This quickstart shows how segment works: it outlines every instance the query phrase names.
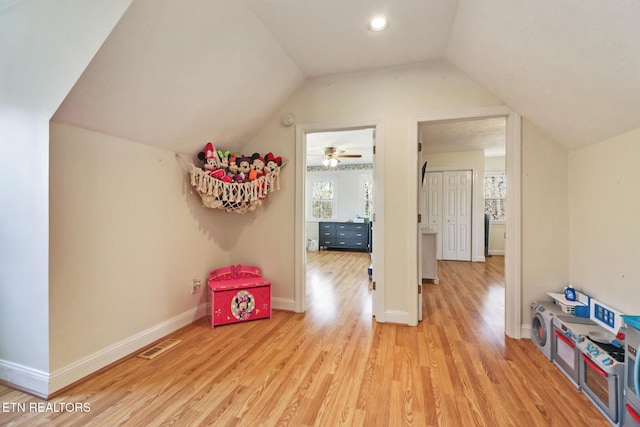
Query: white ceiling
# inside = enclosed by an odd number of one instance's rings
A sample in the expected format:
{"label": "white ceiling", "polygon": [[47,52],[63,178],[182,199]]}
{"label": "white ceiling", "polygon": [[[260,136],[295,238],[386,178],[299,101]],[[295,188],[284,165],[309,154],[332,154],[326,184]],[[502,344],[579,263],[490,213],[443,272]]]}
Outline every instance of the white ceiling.
{"label": "white ceiling", "polygon": [[[442,58],[445,52],[450,29],[455,15],[457,1],[442,0],[333,0],[311,1],[289,0],[247,0],[254,12],[278,42],[307,76],[316,76],[420,62],[425,60]],[[369,31],[367,27],[372,18],[381,14],[389,17],[390,25],[386,31],[378,33]]]}
{"label": "white ceiling", "polygon": [[419,133],[424,153],[438,153],[471,151],[484,150],[485,157],[496,157],[505,156],[506,146],[506,119],[503,117],[467,120],[454,120],[424,123],[420,124]]}
{"label": "white ceiling", "polygon": [[[298,89],[307,77],[440,59],[450,61],[552,137],[569,148],[590,144],[640,126],[640,24],[640,2],[632,0],[603,1],[599,0],[564,1],[462,0],[308,0],[135,0],[52,119],[187,154],[201,149],[204,141],[213,140],[219,147],[240,150],[280,105]],[[380,12],[386,14],[392,23],[384,33],[370,33],[366,28],[369,19]],[[1,0],[0,7],[15,3],[10,0]]]}

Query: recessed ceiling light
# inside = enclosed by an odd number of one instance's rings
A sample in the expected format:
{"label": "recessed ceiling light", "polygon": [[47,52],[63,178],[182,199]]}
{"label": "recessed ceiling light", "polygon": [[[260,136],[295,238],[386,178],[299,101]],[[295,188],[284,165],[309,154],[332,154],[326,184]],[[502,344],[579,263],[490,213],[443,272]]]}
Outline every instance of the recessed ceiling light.
{"label": "recessed ceiling light", "polygon": [[389,24],[389,22],[386,18],[382,17],[377,17],[373,19],[372,19],[368,26],[368,30],[376,32],[383,31],[388,28]]}

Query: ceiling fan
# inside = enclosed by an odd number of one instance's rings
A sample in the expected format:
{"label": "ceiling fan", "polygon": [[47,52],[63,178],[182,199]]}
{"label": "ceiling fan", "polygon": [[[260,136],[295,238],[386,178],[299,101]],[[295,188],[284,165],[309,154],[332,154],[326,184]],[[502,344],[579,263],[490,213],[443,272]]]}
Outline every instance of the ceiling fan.
{"label": "ceiling fan", "polygon": [[343,150],[339,150],[334,147],[325,147],[324,152],[324,158],[322,162],[325,167],[333,167],[337,166],[340,162],[339,158],[360,158],[363,156],[359,154],[343,154],[346,152]]}

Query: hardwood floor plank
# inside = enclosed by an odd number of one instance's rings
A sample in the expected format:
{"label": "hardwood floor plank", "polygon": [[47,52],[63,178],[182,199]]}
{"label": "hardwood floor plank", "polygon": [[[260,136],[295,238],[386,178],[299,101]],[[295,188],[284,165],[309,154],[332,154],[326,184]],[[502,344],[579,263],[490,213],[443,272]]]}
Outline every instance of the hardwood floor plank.
{"label": "hardwood floor plank", "polygon": [[[486,263],[438,261],[440,284],[423,284],[424,321],[416,327],[376,323],[372,316],[368,274],[369,254],[325,251],[307,253],[307,310],[305,314],[275,311],[271,319],[211,328],[206,317],[170,336],[183,342],[152,361],[132,357],[60,393],[51,403],[77,402],[90,404],[90,412],[52,412],[0,411],[0,426],[129,426],[133,425],[216,426],[434,426],[567,426],[571,425],[610,426],[603,416],[528,340],[514,340],[504,337],[504,269],[502,257],[488,257]],[[0,385],[0,403],[28,405],[43,402],[36,398]]]}

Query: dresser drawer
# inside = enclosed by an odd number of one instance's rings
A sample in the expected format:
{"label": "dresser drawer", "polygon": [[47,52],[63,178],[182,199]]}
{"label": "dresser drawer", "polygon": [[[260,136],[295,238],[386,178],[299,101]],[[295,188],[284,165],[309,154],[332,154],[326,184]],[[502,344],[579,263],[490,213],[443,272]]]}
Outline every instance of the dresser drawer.
{"label": "dresser drawer", "polygon": [[339,238],[354,239],[363,239],[367,240],[368,239],[368,235],[365,231],[351,230],[338,230],[335,235]]}
{"label": "dresser drawer", "polygon": [[368,229],[368,225],[363,223],[335,223],[336,230],[339,231],[360,231],[364,232]]}
{"label": "dresser drawer", "polygon": [[334,238],[321,238],[320,241],[320,246],[323,247],[331,247],[336,246],[336,239]]}
{"label": "dresser drawer", "polygon": [[334,223],[319,222],[319,229],[320,233],[327,232],[334,233],[336,228]]}
{"label": "dresser drawer", "polygon": [[368,245],[368,242],[364,240],[350,239],[341,239],[339,238],[335,240],[337,242],[336,246],[339,247],[351,249],[355,249],[362,250],[367,249]]}

